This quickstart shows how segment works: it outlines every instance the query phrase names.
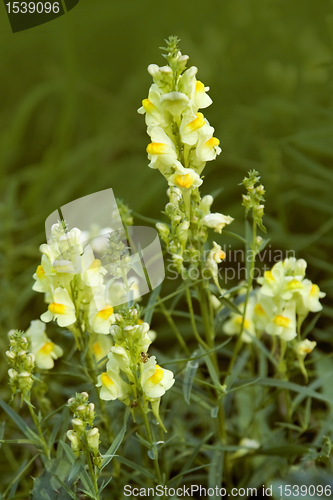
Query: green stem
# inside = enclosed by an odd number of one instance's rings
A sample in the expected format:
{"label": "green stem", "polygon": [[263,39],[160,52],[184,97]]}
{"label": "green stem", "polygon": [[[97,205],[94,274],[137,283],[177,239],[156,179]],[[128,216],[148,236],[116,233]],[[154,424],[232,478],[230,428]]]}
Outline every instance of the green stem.
{"label": "green stem", "polygon": [[243,342],[242,339],[242,334],[243,334],[246,315],[250,292],[252,287],[253,279],[253,272],[255,264],[256,252],[256,227],[257,229],[256,223],[254,218],[253,220],[252,243],[252,257],[249,275],[248,278],[246,297],[245,300],[241,327],[240,331],[230,363],[228,368],[227,375],[229,375],[232,370]]}
{"label": "green stem", "polygon": [[[150,427],[150,424],[148,419],[146,410],[142,405],[141,401],[139,399],[138,403],[143,419],[145,427],[148,440],[152,448],[154,447],[154,444]],[[154,451],[155,455],[154,460],[154,465],[156,476],[157,482],[158,484],[162,484],[162,479],[159,465],[157,448],[155,448]]]}
{"label": "green stem", "polygon": [[95,500],[99,500],[99,493],[97,480],[96,473],[96,466],[93,466],[90,453],[87,446],[87,439],[85,439],[85,443],[84,448],[85,446],[85,452],[87,463],[89,470],[91,478],[92,479],[95,492]]}
{"label": "green stem", "polygon": [[33,409],[32,405],[28,404],[30,405],[28,405],[31,416],[38,431],[39,436],[42,444],[43,445],[44,453],[49,460],[50,458],[50,452],[49,450],[42,431],[38,418],[35,413]]}
{"label": "green stem", "polygon": [[196,339],[199,343],[205,350],[209,350],[209,346],[206,343],[200,336],[197,329],[195,321],[194,313],[193,308],[192,301],[189,289],[187,287],[186,289],[186,296],[189,310],[191,318],[191,323],[194,335]]}
{"label": "green stem", "polygon": [[184,350],[188,355],[191,355],[191,352],[187,346],[183,338],[174,321],[171,314],[166,308],[162,302],[160,306],[160,307],[171,328],[173,331],[179,343]]}

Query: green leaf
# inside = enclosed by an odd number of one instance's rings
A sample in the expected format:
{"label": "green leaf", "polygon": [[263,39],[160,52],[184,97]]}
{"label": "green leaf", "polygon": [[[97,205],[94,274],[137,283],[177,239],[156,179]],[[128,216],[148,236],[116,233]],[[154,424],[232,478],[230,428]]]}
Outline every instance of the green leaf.
{"label": "green leaf", "polygon": [[296,392],[307,397],[311,397],[320,401],[323,401],[330,404],[333,404],[332,399],[325,396],[313,390],[306,386],[302,386],[298,384],[283,380],[267,378],[261,378],[254,381],[255,385],[260,385],[268,387],[274,387],[282,389],[287,389],[291,391]]}
{"label": "green leaf", "polygon": [[7,487],[7,488],[4,493],[5,497],[9,491],[10,498],[11,498],[15,495],[17,487],[19,483],[21,476],[27,472],[34,461],[38,456],[38,454],[36,454],[30,461],[24,460],[17,472],[17,473],[14,478]]}
{"label": "green leaf", "polygon": [[138,472],[148,478],[154,480],[155,476],[144,467],[143,467],[136,463],[121,456],[118,456],[118,461],[119,461],[130,468],[131,469]]}
{"label": "green leaf", "polygon": [[220,299],[221,303],[231,311],[237,314],[242,315],[241,311],[238,308],[235,304],[234,302],[233,302],[229,299],[225,297],[221,296]]}
{"label": "green leaf", "polygon": [[118,434],[115,438],[112,444],[103,457],[103,461],[102,463],[101,470],[103,470],[111,461],[114,457],[125,436],[127,426],[127,422],[130,414],[130,408],[127,408],[124,417],[124,424],[122,428]]}
{"label": "green leaf", "polygon": [[72,492],[68,486],[51,470],[50,472],[52,475],[59,483],[73,500],[78,500],[77,497],[74,492]]}
{"label": "green leaf", "polygon": [[[199,362],[197,357],[196,359],[189,361],[186,366],[183,383],[183,390],[184,398],[187,404],[190,405],[190,398],[192,389],[193,381],[200,363]],[[198,353],[199,355],[199,350],[196,350],[193,354],[194,358]]]}
{"label": "green leaf", "polygon": [[144,315],[144,322],[150,324],[151,322],[155,307],[156,302],[159,295],[162,287],[162,283],[156,287],[151,294],[148,302],[146,311]]}
{"label": "green leaf", "polygon": [[219,389],[221,388],[221,382],[220,384],[219,374],[217,374],[213,364],[209,356],[202,346],[199,346],[200,351],[207,354],[204,357],[204,361],[207,367],[210,376],[212,381],[218,390]]}
{"label": "green leaf", "polygon": [[40,442],[39,436],[32,431],[24,420],[8,405],[1,399],[0,400],[0,405],[3,409],[14,422],[27,438],[35,442]]}
{"label": "green leaf", "polygon": [[210,464],[208,476],[208,487],[213,489],[215,492],[210,498],[214,500],[220,500],[222,496],[216,495],[216,485],[219,489],[222,483],[223,469],[224,453],[223,451],[215,450],[212,459],[212,463]]}
{"label": "green leaf", "polygon": [[7,422],[3,421],[0,426],[0,450],[2,445],[4,433],[6,423]]}

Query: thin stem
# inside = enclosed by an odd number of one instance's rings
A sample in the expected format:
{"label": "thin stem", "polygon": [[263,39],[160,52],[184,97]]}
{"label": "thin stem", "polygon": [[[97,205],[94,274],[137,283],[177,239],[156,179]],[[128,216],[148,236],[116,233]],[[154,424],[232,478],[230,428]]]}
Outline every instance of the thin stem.
{"label": "thin stem", "polygon": [[99,493],[97,480],[96,473],[96,466],[93,467],[93,462],[92,464],[91,456],[89,450],[87,446],[87,439],[86,437],[84,446],[85,448],[85,452],[87,463],[89,470],[91,478],[92,479],[96,497],[94,499],[99,500]]}
{"label": "thin stem", "polygon": [[179,343],[184,350],[188,355],[191,355],[191,352],[187,346],[183,338],[174,321],[171,314],[166,308],[162,302],[160,306],[160,307],[171,328],[173,331]]}
{"label": "thin stem", "polygon": [[38,418],[35,413],[33,409],[32,405],[28,404],[30,405],[28,405],[31,416],[37,429],[43,446],[44,452],[44,453],[49,460],[50,458],[50,452],[49,450],[42,431]]}
{"label": "thin stem", "polygon": [[192,301],[189,289],[187,287],[186,292],[186,296],[189,310],[191,317],[191,323],[193,331],[194,334],[196,339],[199,343],[204,349],[209,350],[209,346],[206,343],[200,336],[197,329],[195,321],[194,313],[193,308]]}
{"label": "thin stem", "polygon": [[241,327],[240,331],[231,360],[229,366],[227,374],[229,375],[232,370],[243,342],[242,339],[242,335],[244,330],[244,326],[245,322],[248,303],[250,293],[253,281],[253,272],[255,264],[256,252],[256,228],[257,228],[255,219],[253,219],[252,242],[252,257],[250,269],[247,286],[246,298],[245,298],[243,314]]}
{"label": "thin stem", "polygon": [[[145,408],[142,405],[141,401],[139,399],[138,403],[143,419],[145,427],[148,440],[152,448],[154,447],[154,444],[150,427],[150,425]],[[154,466],[156,475],[157,483],[162,485],[162,481],[160,469],[159,465],[157,448],[155,448],[154,451]]]}

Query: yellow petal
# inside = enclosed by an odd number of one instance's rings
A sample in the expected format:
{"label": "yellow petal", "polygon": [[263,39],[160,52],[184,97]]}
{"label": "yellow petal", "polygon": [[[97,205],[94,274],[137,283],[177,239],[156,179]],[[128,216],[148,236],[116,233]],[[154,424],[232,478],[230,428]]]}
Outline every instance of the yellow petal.
{"label": "yellow petal", "polygon": [[46,342],[43,347],[39,350],[39,353],[44,355],[48,355],[53,351],[54,347],[54,343],[50,341],[48,342]]}
{"label": "yellow petal", "polygon": [[101,380],[102,384],[108,388],[110,388],[114,386],[115,385],[111,378],[108,376],[106,372],[105,372],[101,374]]}
{"label": "yellow petal", "polygon": [[262,306],[258,303],[257,303],[254,308],[254,311],[258,316],[265,315],[265,312]]}
{"label": "yellow petal", "polygon": [[105,307],[97,313],[96,318],[97,318],[104,321],[108,319],[113,313],[113,307],[109,306],[107,306]]}
{"label": "yellow petal", "polygon": [[196,118],[187,125],[186,128],[187,128],[192,132],[196,131],[197,130],[202,127],[205,123],[204,115],[201,113],[197,113]]}
{"label": "yellow petal", "polygon": [[153,142],[148,145],[146,150],[148,154],[154,155],[163,154],[166,152],[166,145],[162,143],[153,143]]}
{"label": "yellow petal", "polygon": [[278,316],[275,316],[274,320],[273,320],[276,325],[282,327],[286,328],[290,326],[291,320],[290,319],[281,315],[276,315]]}
{"label": "yellow petal", "polygon": [[191,174],[186,174],[184,175],[177,175],[175,178],[176,184],[177,184],[182,188],[189,188],[192,186],[193,182],[193,180]]}
{"label": "yellow petal", "polygon": [[162,368],[158,365],[156,363],[155,367],[156,371],[147,381],[153,385],[157,385],[163,378],[164,376],[164,372]]}
{"label": "yellow petal", "polygon": [[218,138],[212,137],[212,138],[205,142],[205,146],[206,146],[211,149],[213,149],[215,147],[219,146],[220,142]]}
{"label": "yellow petal", "polygon": [[142,102],[142,104],[146,112],[151,113],[157,110],[157,109],[149,99],[144,99]]}
{"label": "yellow petal", "polygon": [[62,304],[54,303],[53,301],[48,307],[49,311],[54,314],[59,315],[65,314],[66,312],[66,306]]}
{"label": "yellow petal", "polygon": [[40,264],[37,268],[36,273],[38,278],[40,279],[44,277],[45,276],[45,272],[42,266]]}
{"label": "yellow petal", "polygon": [[200,81],[198,80],[196,83],[195,92],[203,92],[201,93],[205,92],[205,88],[204,84]]}
{"label": "yellow petal", "polygon": [[101,261],[98,259],[94,259],[94,260],[88,268],[89,270],[93,270],[97,271],[101,266]]}

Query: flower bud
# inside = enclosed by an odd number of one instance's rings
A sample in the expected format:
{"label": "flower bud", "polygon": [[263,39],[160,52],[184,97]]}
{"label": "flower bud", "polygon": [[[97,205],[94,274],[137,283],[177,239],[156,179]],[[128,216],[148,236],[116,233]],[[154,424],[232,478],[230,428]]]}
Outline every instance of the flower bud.
{"label": "flower bud", "polygon": [[28,353],[26,357],[24,365],[26,370],[29,372],[30,372],[33,370],[35,363],[35,355],[32,353]]}
{"label": "flower bud", "polygon": [[89,396],[90,395],[86,392],[81,392],[82,399],[84,402],[88,400]]}
{"label": "flower bud", "polygon": [[75,413],[80,417],[85,418],[86,416],[86,406],[84,405],[80,405],[76,408]]}
{"label": "flower bud", "polygon": [[188,237],[188,231],[190,224],[188,221],[183,221],[177,228],[177,234],[182,247],[185,247]]}
{"label": "flower bud", "polygon": [[19,374],[18,383],[19,387],[22,392],[29,392],[33,384],[33,381],[29,373],[25,371]]}
{"label": "flower bud", "polygon": [[74,418],[73,420],[72,418],[72,424],[74,431],[80,435],[85,429],[86,428],[86,424],[82,420],[78,418]]}
{"label": "flower bud", "polygon": [[9,369],[8,372],[8,374],[10,381],[11,384],[15,384],[17,382],[18,378],[19,375],[17,371],[13,369]]}
{"label": "flower bud", "polygon": [[94,419],[95,414],[94,409],[95,411],[95,405],[93,403],[89,403],[86,408],[86,416],[87,420],[91,421],[91,423]]}
{"label": "flower bud", "polygon": [[87,441],[89,449],[96,457],[99,453],[99,442],[100,444],[99,438],[100,436],[99,431],[100,430],[96,427],[87,432]]}
{"label": "flower bud", "polygon": [[7,357],[10,361],[14,361],[15,357],[15,353],[11,351],[6,351],[6,355]]}
{"label": "flower bud", "polygon": [[261,218],[263,217],[264,213],[264,205],[260,205],[256,208],[255,213],[256,217]]}
{"label": "flower bud", "polygon": [[162,223],[158,223],[157,222],[156,227],[162,239],[165,240],[167,239],[170,232],[170,230],[168,226],[166,224]]}
{"label": "flower bud", "polygon": [[71,443],[71,448],[75,455],[78,457],[81,449],[81,443],[79,438],[75,431],[71,430],[70,429],[67,433],[67,436]]}
{"label": "flower bud", "polygon": [[203,215],[207,215],[210,211],[210,208],[214,200],[214,199],[211,195],[207,195],[203,197],[200,204],[200,207],[203,213]]}

